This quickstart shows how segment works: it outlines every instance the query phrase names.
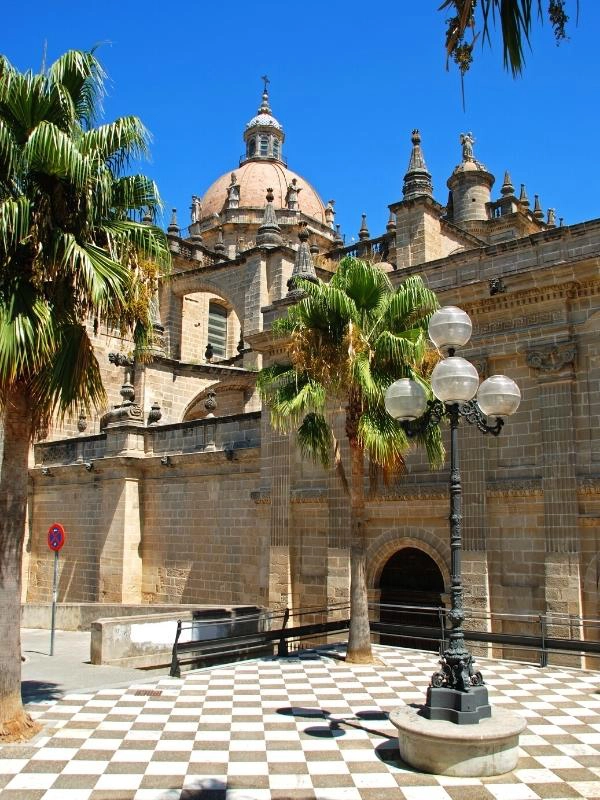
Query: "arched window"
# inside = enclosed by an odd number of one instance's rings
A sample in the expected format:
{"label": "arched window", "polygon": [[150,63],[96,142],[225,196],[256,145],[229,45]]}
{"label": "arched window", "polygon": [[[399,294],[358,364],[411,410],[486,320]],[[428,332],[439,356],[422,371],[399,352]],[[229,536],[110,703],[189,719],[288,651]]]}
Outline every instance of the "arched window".
{"label": "arched window", "polygon": [[212,345],[214,355],[221,358],[226,358],[227,336],[227,311],[223,306],[218,303],[210,301],[209,306],[208,335],[208,342]]}
{"label": "arched window", "polygon": [[249,140],[248,145],[248,157],[252,157],[255,155],[256,151],[256,138],[253,138]]}
{"label": "arched window", "polygon": [[268,154],[268,137],[266,136],[261,136],[260,139],[260,155],[263,156],[267,156]]}
{"label": "arched window", "polygon": [[273,157],[277,159],[279,158],[280,154],[280,146],[279,141],[275,139],[273,142]]}

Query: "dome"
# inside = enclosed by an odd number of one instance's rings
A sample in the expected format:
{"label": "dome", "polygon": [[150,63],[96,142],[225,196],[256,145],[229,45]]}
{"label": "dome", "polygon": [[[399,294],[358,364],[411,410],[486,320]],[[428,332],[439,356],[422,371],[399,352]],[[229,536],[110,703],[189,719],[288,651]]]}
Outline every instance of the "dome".
{"label": "dome", "polygon": [[[274,195],[274,209],[286,208],[286,195],[292,180],[296,178],[299,191],[298,198],[298,209],[304,214],[324,224],[325,220],[325,206],[315,190],[305,179],[285,167],[280,161],[260,160],[252,160],[244,163],[234,171],[240,190],[239,208],[264,208],[267,188],[272,187]],[[231,171],[228,171],[215,181],[209,188],[202,199],[202,214],[203,218],[216,214],[220,214],[227,200],[227,188],[231,182]]]}
{"label": "dome", "polygon": [[267,126],[276,128],[278,130],[283,130],[281,124],[271,114],[261,113],[254,117],[246,124],[245,129],[246,130],[256,126]]}

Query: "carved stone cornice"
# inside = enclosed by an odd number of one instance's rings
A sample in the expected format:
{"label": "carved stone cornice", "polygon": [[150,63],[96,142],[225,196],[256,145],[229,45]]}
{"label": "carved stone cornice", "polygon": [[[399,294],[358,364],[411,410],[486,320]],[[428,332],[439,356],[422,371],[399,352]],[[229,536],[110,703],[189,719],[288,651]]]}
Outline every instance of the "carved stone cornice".
{"label": "carved stone cornice", "polygon": [[270,492],[263,490],[250,491],[250,497],[253,502],[258,505],[271,505],[271,496]]}
{"label": "carved stone cornice", "polygon": [[448,496],[448,488],[444,486],[421,486],[417,487],[392,489],[388,491],[370,494],[367,499],[368,503],[375,502],[388,502],[405,501],[409,502],[413,501],[437,499],[446,499]]}
{"label": "carved stone cornice", "polygon": [[577,352],[577,347],[575,341],[565,341],[565,342],[541,344],[527,351],[526,356],[526,361],[527,365],[542,373],[556,373],[561,372],[568,368],[573,369]]}
{"label": "carved stone cornice", "polygon": [[324,489],[296,489],[291,491],[290,496],[291,502],[296,504],[305,503],[319,503],[326,502],[327,498],[327,491]]}
{"label": "carved stone cornice", "polygon": [[486,492],[488,496],[497,497],[522,496],[530,496],[541,495],[543,491],[542,483],[541,479],[510,479],[495,482],[488,484]]}
{"label": "carved stone cornice", "polygon": [[[534,286],[524,289],[513,291],[508,287],[506,293],[498,293],[490,297],[484,297],[472,300],[465,298],[461,305],[469,314],[473,318],[502,310],[514,312],[520,308],[558,300],[568,300],[591,297],[600,294],[600,280],[596,279],[592,280],[579,281],[567,280],[563,283],[554,283],[547,286]],[[479,322],[476,330],[481,333]],[[514,318],[518,320],[518,315]]]}
{"label": "carved stone cornice", "polygon": [[591,495],[600,494],[600,475],[594,475],[590,476],[582,477],[577,480],[577,493],[583,495]]}

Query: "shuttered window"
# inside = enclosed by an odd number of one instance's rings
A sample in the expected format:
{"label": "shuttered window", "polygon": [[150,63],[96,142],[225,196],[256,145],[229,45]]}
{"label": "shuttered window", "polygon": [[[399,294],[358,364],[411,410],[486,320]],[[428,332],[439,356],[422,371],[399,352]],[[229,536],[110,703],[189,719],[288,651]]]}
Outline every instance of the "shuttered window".
{"label": "shuttered window", "polygon": [[211,302],[209,305],[208,341],[213,347],[214,356],[226,358],[227,334],[227,310],[219,304]]}

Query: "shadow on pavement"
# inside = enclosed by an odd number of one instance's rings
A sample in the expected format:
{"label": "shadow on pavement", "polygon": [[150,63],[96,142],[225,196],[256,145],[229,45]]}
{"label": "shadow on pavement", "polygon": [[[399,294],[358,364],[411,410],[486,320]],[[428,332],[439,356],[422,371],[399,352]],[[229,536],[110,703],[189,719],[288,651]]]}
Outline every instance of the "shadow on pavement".
{"label": "shadow on pavement", "polygon": [[63,693],[58,684],[34,680],[24,680],[21,684],[22,703],[38,703],[52,701],[61,699]]}

